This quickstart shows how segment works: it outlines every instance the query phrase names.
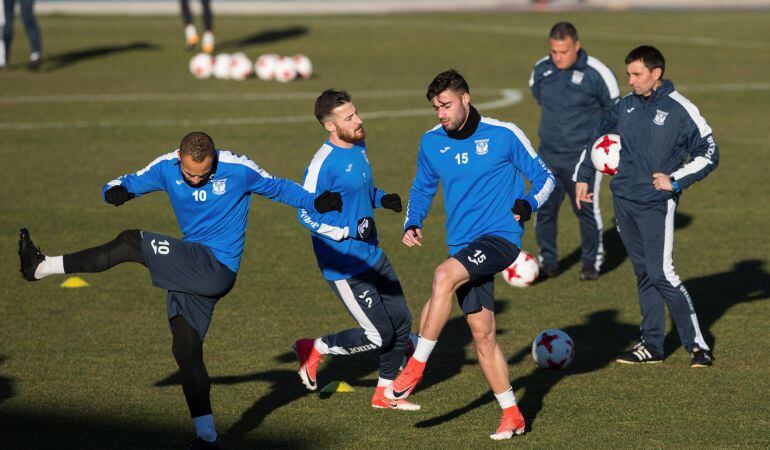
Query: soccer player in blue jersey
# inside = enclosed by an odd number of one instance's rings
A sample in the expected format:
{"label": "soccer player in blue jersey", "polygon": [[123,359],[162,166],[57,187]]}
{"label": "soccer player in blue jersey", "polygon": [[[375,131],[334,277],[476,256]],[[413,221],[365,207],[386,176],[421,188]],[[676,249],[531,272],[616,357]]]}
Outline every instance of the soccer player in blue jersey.
{"label": "soccer player in blue jersey", "polygon": [[398,194],[385,192],[375,186],[364,140],[366,133],[349,94],[343,91],[327,90],[318,97],[315,104],[315,116],[328,133],[328,138],[316,153],[305,174],[304,187],[309,193],[332,190],[341,194],[344,205],[342,211],[320,214],[304,209],[298,211],[298,220],[312,232],[311,239],[319,267],[331,288],[357,323],[358,327],[314,339],[304,338],[297,340],[294,345],[300,366],[299,375],[307,388],[314,391],[317,387],[316,376],[318,366],[324,355],[349,355],[366,351],[380,350],[380,369],[379,378],[371,404],[372,408],[384,409],[417,410],[421,407],[406,400],[386,400],[383,392],[395,378],[410,342],[411,316],[399,281],[387,257],[378,245],[373,209],[379,207],[401,212],[402,204]]}
{"label": "soccer player in blue jersey", "polygon": [[35,281],[50,275],[101,272],[124,262],[140,263],[149,270],[154,285],[167,290],[167,309],[169,323],[173,337],[172,351],[180,370],[183,390],[196,430],[196,438],[189,447],[194,449],[221,448],[214,425],[210,400],[210,381],[203,359],[202,343],[218,300],[228,293],[233,286],[242,256],[251,194],[257,194],[288,205],[317,213],[342,209],[339,193],[310,194],[291,180],[275,178],[246,157],[216,149],[212,139],[203,132],[192,132],[184,137],[178,150],[160,156],[143,169],[108,182],[102,190],[104,202],[117,206],[141,195],[155,191],[165,191],[169,197],[183,235],[183,240],[146,231],[124,230],[112,241],[100,246],[61,256],[46,256],[34,245],[27,230],[21,229],[19,244],[21,272],[26,281]]}
{"label": "soccer player in blue jersey", "polygon": [[[523,132],[513,124],[481,116],[472,105],[469,88],[464,78],[453,69],[437,75],[428,88],[427,97],[436,111],[441,123],[424,134],[420,144],[416,174],[410,193],[402,241],[409,247],[422,246],[422,226],[440,182],[443,186],[449,256],[434,272],[432,292],[421,313],[420,334],[415,351],[404,369],[385,393],[386,398],[396,400],[406,398],[422,378],[426,363],[451,312],[453,295],[456,294],[472,334],[480,366],[503,411],[502,420],[492,439],[507,439],[525,432],[525,422],[517,406],[509,379],[506,359],[496,340],[494,308],[494,275],[512,264],[520,252],[524,223],[547,199],[554,187],[554,178],[535,152]],[[527,193],[523,177],[530,181],[531,187]]]}

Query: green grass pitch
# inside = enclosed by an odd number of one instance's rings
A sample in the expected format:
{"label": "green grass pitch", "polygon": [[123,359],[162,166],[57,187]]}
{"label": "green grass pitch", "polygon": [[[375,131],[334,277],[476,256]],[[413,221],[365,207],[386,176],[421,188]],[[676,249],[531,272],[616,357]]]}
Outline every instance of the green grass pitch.
{"label": "green grass pitch", "polygon": [[[642,42],[657,45],[668,59],[667,76],[702,110],[722,151],[719,170],[684,194],[677,219],[675,268],[690,290],[706,337],[715,344],[716,365],[707,370],[692,370],[673,330],[666,337],[668,357],[663,365],[648,367],[617,366],[610,359],[636,341],[639,315],[633,272],[612,225],[613,212],[606,183],[601,196],[609,270],[595,283],[579,283],[577,222],[564,203],[559,240],[565,274],[525,290],[497,284],[499,341],[510,360],[510,378],[532,431],[511,443],[521,448],[770,448],[769,279],[770,184],[767,179],[770,132],[767,121],[770,104],[770,12],[619,12],[615,13],[289,17],[217,17],[219,51],[244,51],[253,59],[263,53],[308,54],[317,68],[313,79],[292,83],[195,80],[188,72],[179,17],[40,17],[47,60],[39,74],[23,70],[26,42],[18,29],[11,69],[0,73],[0,256],[0,445],[4,448],[180,448],[193,437],[193,429],[175,373],[162,291],[152,287],[146,271],[132,264],[84,277],[92,286],[82,289],[60,289],[61,277],[28,284],[18,276],[17,230],[25,225],[45,252],[60,255],[111,239],[122,229],[139,228],[180,235],[165,195],[153,194],[115,209],[100,202],[99,191],[104,182],[140,167],[173,148],[190,129],[208,130],[219,147],[246,154],[275,175],[298,180],[325,135],[312,116],[313,97],[328,86],[349,90],[364,117],[376,185],[408,197],[420,135],[436,123],[422,92],[435,74],[453,66],[467,77],[476,105],[500,100],[503,88],[521,91],[522,100],[481,113],[518,124],[536,145],[539,112],[526,87],[532,64],[547,53],[546,33],[555,21],[569,19],[577,25],[585,48],[615,71],[625,95],[624,55]],[[497,425],[500,413],[477,365],[469,334],[457,307],[432,358],[424,384],[413,397],[424,409],[415,413],[372,411],[368,403],[377,379],[375,355],[333,359],[320,371],[319,382],[346,381],[357,391],[323,398],[303,391],[289,347],[297,337],[321,335],[354,325],[317,270],[307,234],[291,209],[259,198],[253,200],[242,269],[234,289],[218,306],[205,346],[206,362],[213,380],[212,399],[218,430],[227,448],[499,448],[487,436]],[[376,216],[382,245],[399,274],[415,318],[429,293],[432,271],[444,257],[443,207],[438,196],[425,227],[426,245],[417,251],[399,244],[403,216],[379,209]],[[544,328],[562,328],[575,338],[577,356],[565,372],[537,371],[528,353],[531,340]],[[531,224],[525,237],[524,249],[536,251]]]}

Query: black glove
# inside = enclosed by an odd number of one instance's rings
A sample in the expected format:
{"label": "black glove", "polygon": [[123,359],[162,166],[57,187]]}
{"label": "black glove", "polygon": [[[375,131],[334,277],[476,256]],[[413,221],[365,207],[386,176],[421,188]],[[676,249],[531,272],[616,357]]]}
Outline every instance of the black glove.
{"label": "black glove", "polygon": [[[406,234],[407,231],[411,230],[413,231],[419,229],[419,228],[421,228],[416,225],[411,225],[405,229],[403,234]],[[415,235],[416,235],[416,231],[415,231]]]}
{"label": "black glove", "polygon": [[359,220],[357,224],[356,231],[356,239],[361,240],[367,240],[371,237],[374,232],[375,228],[375,224],[373,218],[369,217],[364,217]]}
{"label": "black glove", "polygon": [[119,206],[128,201],[135,198],[135,194],[130,192],[122,185],[117,185],[110,188],[106,191],[104,196],[107,203],[117,206]]}
{"label": "black glove", "polygon": [[398,194],[394,193],[390,193],[383,196],[380,203],[383,208],[389,209],[397,213],[402,211],[402,203],[400,198]]}
{"label": "black glove", "polygon": [[520,216],[519,222],[523,223],[529,220],[531,216],[532,212],[532,208],[530,204],[527,200],[521,199],[517,199],[514,204],[512,210],[513,214]]}
{"label": "black glove", "polygon": [[314,201],[314,207],[318,213],[325,213],[331,211],[335,211],[342,212],[342,200],[341,195],[337,192],[324,191],[324,192],[317,196]]}

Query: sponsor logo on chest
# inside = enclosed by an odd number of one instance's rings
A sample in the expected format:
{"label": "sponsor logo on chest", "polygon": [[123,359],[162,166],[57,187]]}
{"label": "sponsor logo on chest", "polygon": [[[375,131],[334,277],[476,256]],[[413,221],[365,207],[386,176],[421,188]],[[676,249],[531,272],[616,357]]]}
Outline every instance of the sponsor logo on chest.
{"label": "sponsor logo on chest", "polygon": [[571,82],[574,84],[579,85],[582,83],[584,77],[584,73],[581,71],[574,70],[572,74]]}
{"label": "sponsor logo on chest", "polygon": [[656,115],[653,121],[656,125],[663,126],[667,117],[669,113],[660,110],[656,110]]}
{"label": "sponsor logo on chest", "polygon": [[479,139],[481,140],[476,140],[474,141],[476,146],[475,151],[476,154],[482,156],[487,154],[488,152],[488,144],[490,139]]}

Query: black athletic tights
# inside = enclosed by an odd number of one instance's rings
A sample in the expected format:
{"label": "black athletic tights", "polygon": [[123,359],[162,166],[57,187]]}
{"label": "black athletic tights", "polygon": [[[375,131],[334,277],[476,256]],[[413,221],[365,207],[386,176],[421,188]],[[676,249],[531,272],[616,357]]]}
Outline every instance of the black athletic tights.
{"label": "black athletic tights", "polygon": [[210,399],[210,379],[203,361],[202,348],[202,342],[197,331],[179,314],[170,321],[173,335],[172,351],[179,368],[182,382],[183,391],[192,418],[212,414]]}
{"label": "black athletic tights", "polygon": [[[202,7],[203,11],[203,16],[204,30],[208,31],[212,31],[213,21],[213,17],[211,8],[210,4],[210,0],[201,0]],[[185,25],[192,23],[192,17],[189,5],[189,0],[180,0],[182,14]]]}
{"label": "black athletic tights", "polygon": [[140,230],[124,230],[115,239],[105,244],[70,254],[63,255],[63,265],[65,273],[85,273],[102,272],[124,262],[135,262],[146,266],[141,250],[142,237]]}

